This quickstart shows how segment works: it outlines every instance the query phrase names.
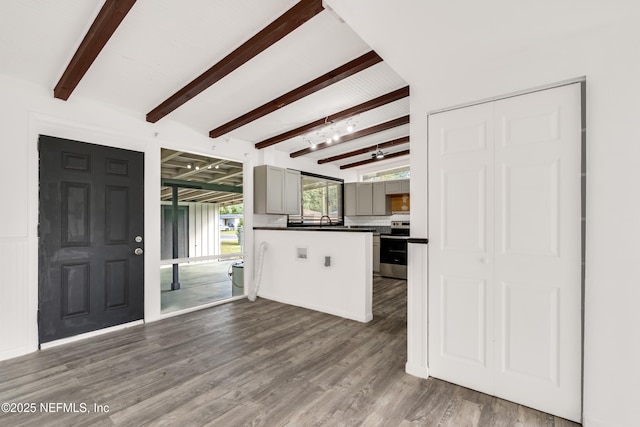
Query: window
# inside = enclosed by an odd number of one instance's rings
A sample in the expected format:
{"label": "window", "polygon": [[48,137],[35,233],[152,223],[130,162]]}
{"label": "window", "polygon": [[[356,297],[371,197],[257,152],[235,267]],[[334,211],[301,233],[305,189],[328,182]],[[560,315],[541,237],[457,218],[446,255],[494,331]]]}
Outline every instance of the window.
{"label": "window", "polygon": [[402,179],[406,179],[410,178],[410,170],[409,166],[405,166],[389,170],[381,171],[375,173],[363,175],[362,177],[362,181],[378,181],[387,180]]}
{"label": "window", "polygon": [[301,172],[301,215],[289,215],[289,225],[317,225],[330,223],[334,225],[339,225],[343,224],[343,211],[342,206],[343,198],[342,194],[343,188],[343,180],[334,178],[311,174],[306,172]]}

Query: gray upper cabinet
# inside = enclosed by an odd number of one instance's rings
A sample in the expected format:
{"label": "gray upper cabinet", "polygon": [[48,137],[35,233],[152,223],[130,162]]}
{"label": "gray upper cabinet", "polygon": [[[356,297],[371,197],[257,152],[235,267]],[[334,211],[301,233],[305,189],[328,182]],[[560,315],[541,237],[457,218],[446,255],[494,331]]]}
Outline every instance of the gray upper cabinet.
{"label": "gray upper cabinet", "polygon": [[410,179],[405,179],[403,180],[399,180],[387,181],[385,182],[386,188],[386,195],[404,194],[408,194],[410,191]]}
{"label": "gray upper cabinet", "polygon": [[293,215],[300,215],[301,203],[302,198],[301,191],[301,175],[300,171],[288,169],[285,169],[284,203],[284,209],[286,214]]}
{"label": "gray upper cabinet", "polygon": [[355,184],[357,189],[356,200],[356,215],[373,215],[373,205],[372,183],[365,183],[359,182]]}
{"label": "gray upper cabinet", "polygon": [[262,165],[254,167],[254,213],[259,214],[299,214],[301,197],[300,192],[300,172],[268,165]]}
{"label": "gray upper cabinet", "polygon": [[344,188],[344,208],[345,216],[354,216],[389,215],[391,212],[390,199],[386,197],[386,188],[384,182],[378,182],[374,183],[368,182],[358,182],[356,183],[345,183]]}
{"label": "gray upper cabinet", "polygon": [[391,201],[389,197],[386,197],[386,182],[374,182],[372,185],[372,215],[389,215],[391,212]]}
{"label": "gray upper cabinet", "polygon": [[345,216],[357,216],[356,207],[356,198],[357,190],[356,183],[344,183],[344,205],[343,207]]}

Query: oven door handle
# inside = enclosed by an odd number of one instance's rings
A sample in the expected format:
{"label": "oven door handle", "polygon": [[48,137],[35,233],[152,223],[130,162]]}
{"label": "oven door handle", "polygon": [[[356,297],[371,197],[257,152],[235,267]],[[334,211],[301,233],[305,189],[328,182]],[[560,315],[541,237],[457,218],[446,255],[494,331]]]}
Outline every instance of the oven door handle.
{"label": "oven door handle", "polygon": [[399,236],[385,235],[381,235],[380,238],[383,239],[403,240],[407,240],[410,238],[407,236]]}
{"label": "oven door handle", "polygon": [[413,244],[428,244],[428,238],[409,238],[408,241],[408,243]]}

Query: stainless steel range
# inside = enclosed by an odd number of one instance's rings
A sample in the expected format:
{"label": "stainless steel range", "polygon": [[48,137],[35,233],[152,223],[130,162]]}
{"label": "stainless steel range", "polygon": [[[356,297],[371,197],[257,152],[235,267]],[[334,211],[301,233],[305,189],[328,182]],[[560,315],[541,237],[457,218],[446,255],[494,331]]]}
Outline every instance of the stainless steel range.
{"label": "stainless steel range", "polygon": [[410,225],[409,221],[391,221],[391,234],[381,234],[380,239],[380,275],[386,277],[405,279],[407,278],[407,240],[410,234]]}

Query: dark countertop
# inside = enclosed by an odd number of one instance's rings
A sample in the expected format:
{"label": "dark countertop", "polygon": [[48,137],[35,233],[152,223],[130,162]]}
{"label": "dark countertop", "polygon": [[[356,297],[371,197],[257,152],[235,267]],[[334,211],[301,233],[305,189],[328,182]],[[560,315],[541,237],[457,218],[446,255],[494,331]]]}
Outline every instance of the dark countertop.
{"label": "dark countertop", "polygon": [[379,233],[376,227],[358,227],[336,226],[308,226],[306,227],[289,227],[285,228],[281,227],[253,227],[254,230],[261,230],[284,231],[321,231],[325,232],[329,231],[338,232],[362,232]]}

